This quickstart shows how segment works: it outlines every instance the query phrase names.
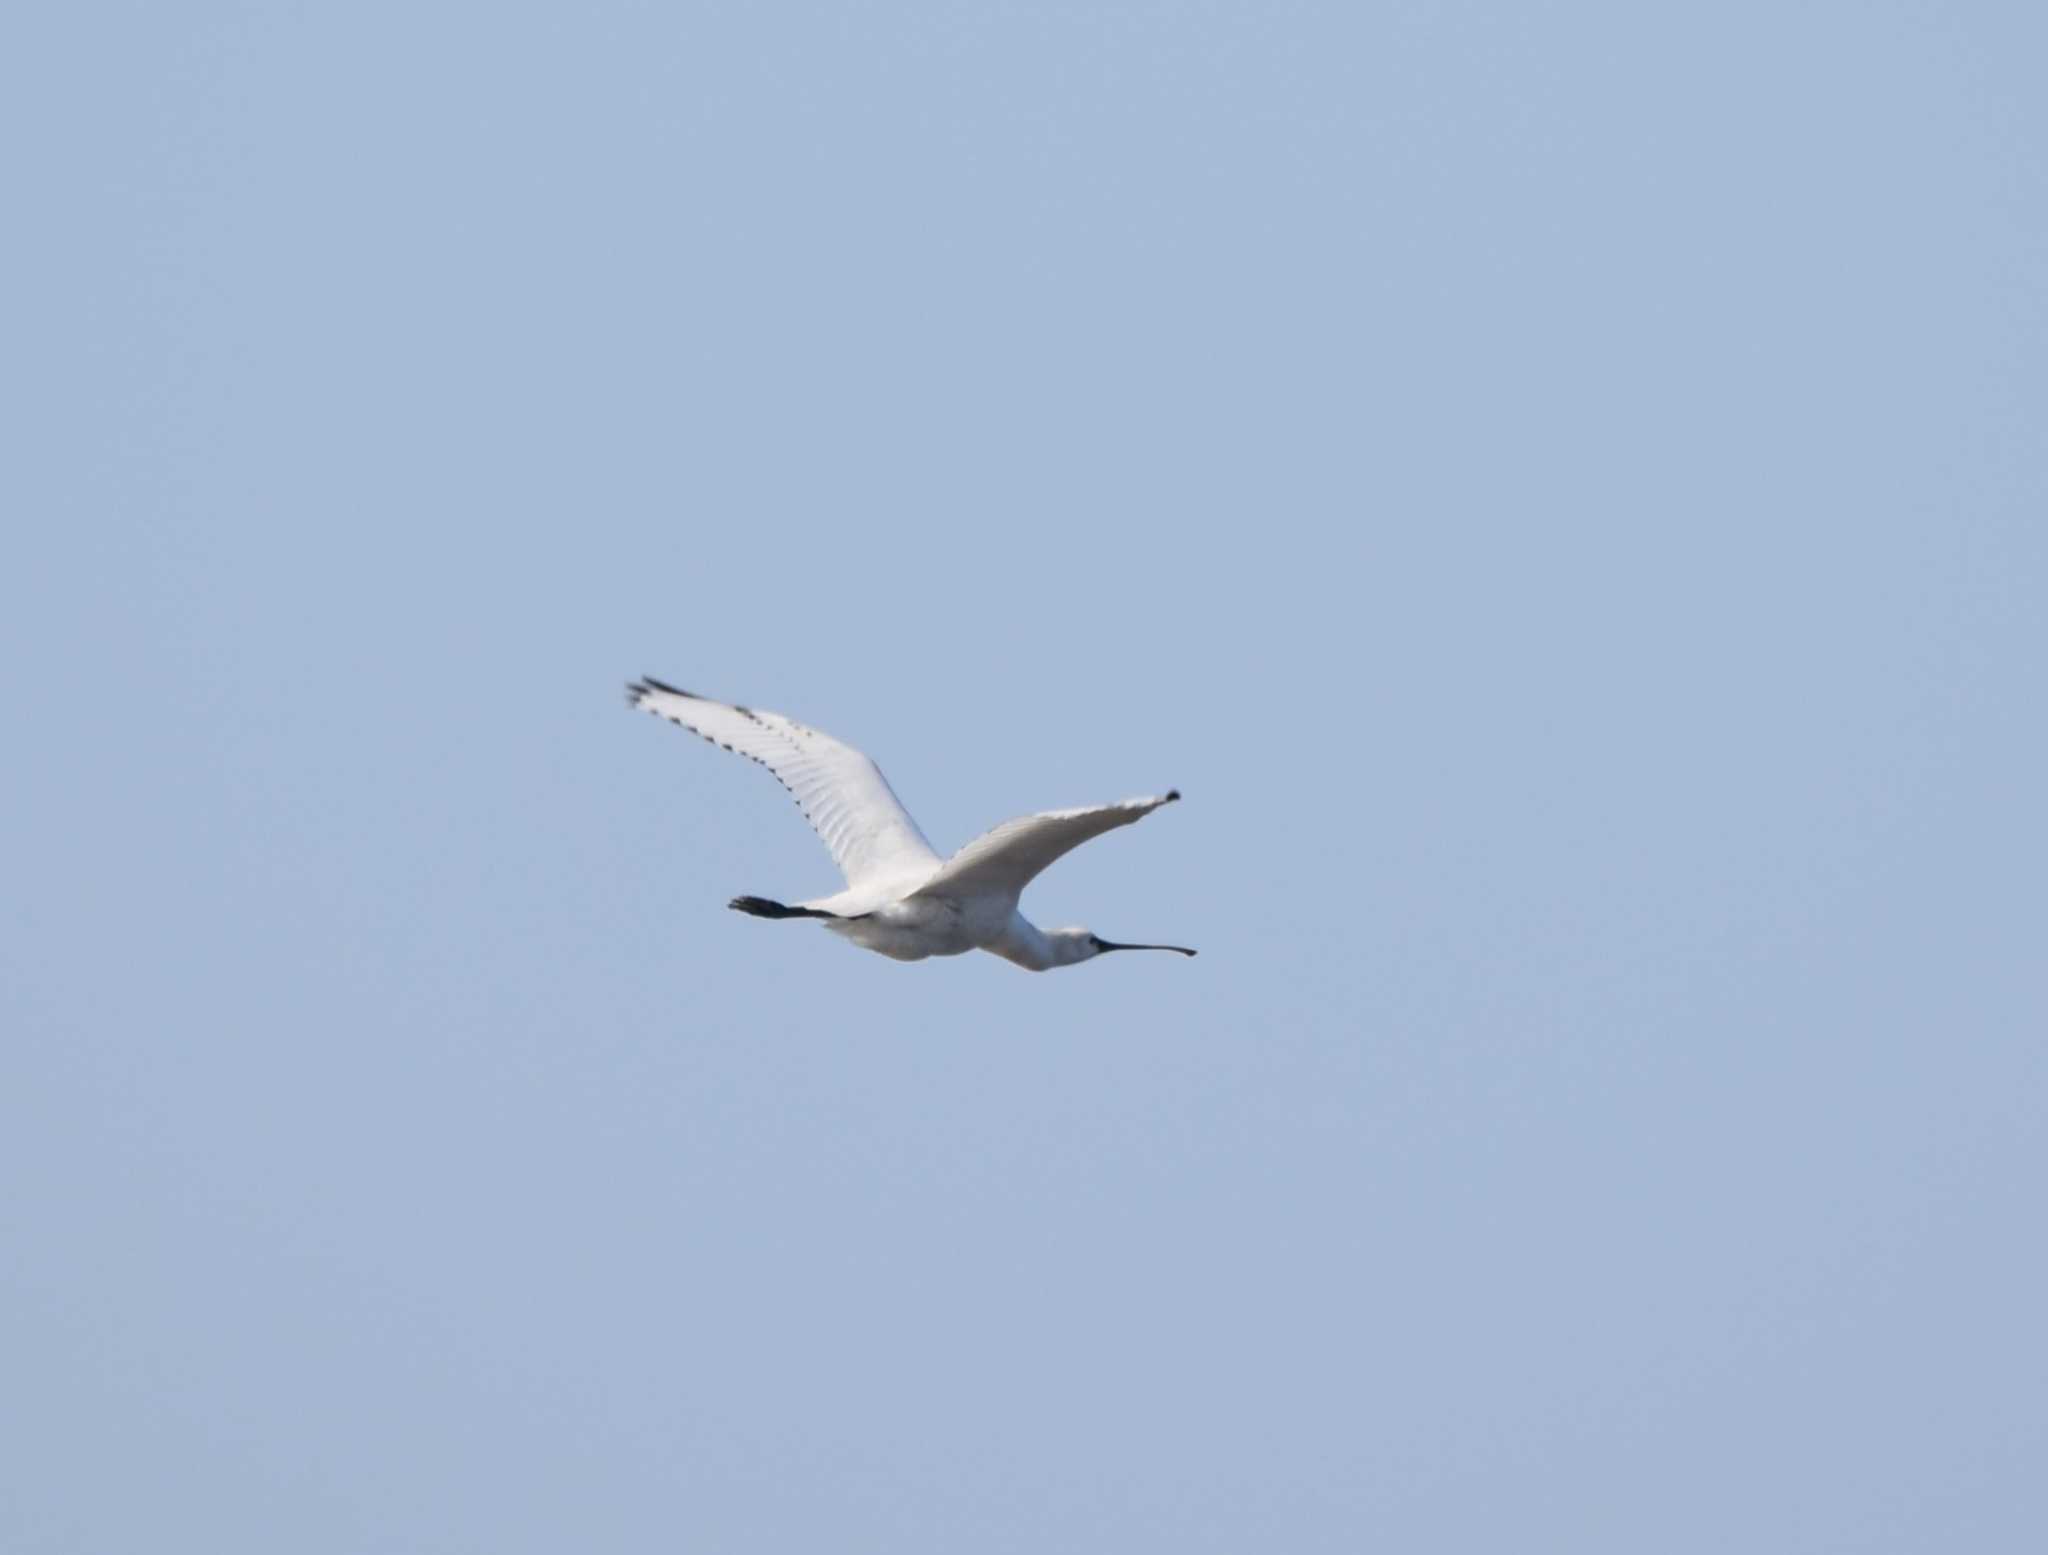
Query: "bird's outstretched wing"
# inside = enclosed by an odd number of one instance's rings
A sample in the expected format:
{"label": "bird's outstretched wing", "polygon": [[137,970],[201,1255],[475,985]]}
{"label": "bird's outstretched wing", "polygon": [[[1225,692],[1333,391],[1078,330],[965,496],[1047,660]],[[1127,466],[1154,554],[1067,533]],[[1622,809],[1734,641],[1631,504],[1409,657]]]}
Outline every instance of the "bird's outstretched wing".
{"label": "bird's outstretched wing", "polygon": [[1015,897],[1036,876],[1068,851],[1109,830],[1133,823],[1158,808],[1181,798],[1177,789],[1162,796],[1136,798],[1108,805],[1060,810],[1021,817],[1000,824],[961,848],[914,895],[921,896],[963,897],[1002,893]]}
{"label": "bird's outstretched wing", "polygon": [[648,677],[627,687],[632,706],[653,713],[764,766],[785,787],[832,854],[850,886],[929,874],[942,863],[875,764],[860,751],[784,716],[704,698]]}

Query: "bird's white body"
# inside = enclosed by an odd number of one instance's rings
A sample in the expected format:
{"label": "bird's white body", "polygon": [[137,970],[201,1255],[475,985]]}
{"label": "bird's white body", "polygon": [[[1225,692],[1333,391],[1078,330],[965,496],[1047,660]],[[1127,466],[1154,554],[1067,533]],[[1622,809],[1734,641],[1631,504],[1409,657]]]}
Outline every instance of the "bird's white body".
{"label": "bird's white body", "polygon": [[997,944],[1009,928],[1009,919],[1022,917],[1014,907],[1004,913],[1002,902],[983,896],[962,902],[941,897],[919,898],[914,893],[901,900],[887,901],[865,908],[842,900],[853,892],[805,904],[839,915],[825,924],[829,930],[863,948],[904,962],[963,953]]}
{"label": "bird's white body", "polygon": [[1043,932],[1022,915],[1017,904],[1024,886],[1059,856],[1100,833],[1127,824],[1180,797],[1177,791],[1107,805],[1041,813],[1006,822],[944,859],[932,849],[873,763],[857,750],[785,717],[696,696],[650,678],[629,686],[629,702],[765,766],[789,791],[838,862],[848,884],[844,891],[791,906],[755,897],[738,897],[729,905],[759,917],[811,917],[860,947],[906,962],[982,949],[1034,971],[1072,964],[1115,949],[1167,949],[1193,956],[1185,947],[1112,944],[1078,928]]}

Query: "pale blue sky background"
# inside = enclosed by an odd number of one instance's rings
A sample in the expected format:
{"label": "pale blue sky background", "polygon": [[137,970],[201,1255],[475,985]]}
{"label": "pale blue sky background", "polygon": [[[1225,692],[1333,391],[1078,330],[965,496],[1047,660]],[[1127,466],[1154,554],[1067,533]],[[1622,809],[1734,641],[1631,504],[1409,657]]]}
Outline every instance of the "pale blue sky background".
{"label": "pale blue sky background", "polygon": [[[599,4],[40,6],[4,24],[7,793],[0,949],[0,1547],[10,1552],[1907,1551],[2048,1548],[2048,1062],[2043,1061],[2044,509],[2048,509],[2048,12],[2023,4]],[[638,672],[790,712],[870,748],[941,847],[1016,812],[1180,785],[1188,802],[1064,861],[1026,899],[1041,920],[1202,947],[1033,978],[986,956],[905,968],[722,904],[830,889],[831,863],[765,776],[622,707]]]}

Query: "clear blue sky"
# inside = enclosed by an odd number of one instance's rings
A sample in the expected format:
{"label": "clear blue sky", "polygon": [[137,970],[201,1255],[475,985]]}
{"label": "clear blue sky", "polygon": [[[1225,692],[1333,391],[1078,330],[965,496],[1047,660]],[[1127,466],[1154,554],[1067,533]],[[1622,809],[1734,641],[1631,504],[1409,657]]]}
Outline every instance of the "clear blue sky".
{"label": "clear blue sky", "polygon": [[[1889,1551],[2048,1549],[2048,1069],[2042,952],[2048,553],[2048,22],[2029,4],[598,4],[40,5],[6,23],[4,76],[7,802],[0,817],[0,1547],[14,1555],[532,1552]],[[871,749],[940,847],[1018,812],[1181,786],[1188,802],[1065,860],[1025,900],[1040,920],[1202,948],[1034,977],[983,955],[905,968],[722,904],[832,889],[831,862],[762,773],[623,708],[638,672],[794,714]]]}

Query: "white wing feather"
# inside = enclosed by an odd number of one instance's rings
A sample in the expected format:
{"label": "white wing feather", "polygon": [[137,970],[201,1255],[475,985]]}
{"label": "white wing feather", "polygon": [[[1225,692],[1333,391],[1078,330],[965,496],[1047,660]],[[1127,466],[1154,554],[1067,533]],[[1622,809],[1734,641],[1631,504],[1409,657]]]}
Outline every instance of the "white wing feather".
{"label": "white wing feather", "polygon": [[825,843],[851,888],[887,880],[927,877],[942,863],[872,760],[858,750],[780,714],[717,702],[648,678],[627,687],[631,705],[666,719],[767,768],[795,799],[803,814]]}
{"label": "white wing feather", "polygon": [[1032,879],[1060,857],[1090,839],[1133,822],[1180,797],[1177,789],[1163,796],[1140,797],[1109,805],[1058,810],[1025,816],[1002,823],[964,846],[913,894],[917,896],[963,899],[985,894],[1005,894],[1014,899]]}

